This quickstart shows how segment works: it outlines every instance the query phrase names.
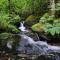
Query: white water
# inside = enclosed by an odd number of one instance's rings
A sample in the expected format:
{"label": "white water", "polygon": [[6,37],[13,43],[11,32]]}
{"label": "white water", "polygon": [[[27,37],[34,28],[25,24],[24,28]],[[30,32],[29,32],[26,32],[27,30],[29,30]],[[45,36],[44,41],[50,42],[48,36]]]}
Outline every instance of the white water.
{"label": "white water", "polygon": [[60,46],[56,46],[48,45],[48,49],[50,49],[57,52],[58,50],[60,53]]}
{"label": "white water", "polygon": [[[60,47],[58,46],[53,46],[46,43],[48,42],[40,41],[35,41],[31,38],[25,35],[21,35],[22,40],[21,40],[19,44],[22,46],[23,45],[28,45],[28,44],[32,46],[32,45],[39,49],[40,50],[41,50],[45,53],[47,53],[48,49],[49,50],[56,52],[60,51]],[[25,41],[24,42],[24,40],[25,40]]]}
{"label": "white water", "polygon": [[24,21],[19,24],[22,25],[18,28],[23,32],[29,32],[28,29],[27,31],[25,26],[24,28]]}

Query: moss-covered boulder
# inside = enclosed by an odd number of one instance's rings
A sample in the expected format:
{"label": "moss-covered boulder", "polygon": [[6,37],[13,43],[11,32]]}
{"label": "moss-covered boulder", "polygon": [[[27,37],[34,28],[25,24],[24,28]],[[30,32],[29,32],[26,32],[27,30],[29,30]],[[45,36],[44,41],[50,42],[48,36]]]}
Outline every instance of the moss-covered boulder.
{"label": "moss-covered boulder", "polygon": [[27,17],[25,21],[25,25],[29,27],[30,27],[34,24],[38,22],[37,17],[32,15],[31,15]]}
{"label": "moss-covered boulder", "polygon": [[39,32],[43,32],[43,24],[38,23],[34,25],[32,25],[31,29],[34,31]]}

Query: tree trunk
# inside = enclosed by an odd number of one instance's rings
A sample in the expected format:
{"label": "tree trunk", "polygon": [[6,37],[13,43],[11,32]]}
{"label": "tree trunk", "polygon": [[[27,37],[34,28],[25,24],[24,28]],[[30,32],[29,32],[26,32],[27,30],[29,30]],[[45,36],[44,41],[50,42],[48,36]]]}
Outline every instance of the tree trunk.
{"label": "tree trunk", "polygon": [[56,17],[55,16],[55,0],[50,0],[50,14],[49,12],[50,16]]}

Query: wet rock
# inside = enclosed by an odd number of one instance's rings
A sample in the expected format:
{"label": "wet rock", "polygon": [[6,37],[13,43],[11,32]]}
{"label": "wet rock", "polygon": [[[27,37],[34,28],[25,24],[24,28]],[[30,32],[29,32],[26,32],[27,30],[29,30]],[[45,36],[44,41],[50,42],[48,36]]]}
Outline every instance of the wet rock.
{"label": "wet rock", "polygon": [[38,57],[37,60],[56,60],[56,58],[55,57],[51,55],[52,56],[46,55],[42,55]]}
{"label": "wet rock", "polygon": [[30,32],[26,33],[25,34],[30,37],[33,38],[34,41],[39,41],[40,40],[39,37],[37,33],[33,33],[31,30]]}
{"label": "wet rock", "polygon": [[40,55],[30,55],[24,54],[20,54],[14,59],[18,59],[21,60],[19,59],[24,60],[60,60],[60,57],[58,55],[52,54]]}

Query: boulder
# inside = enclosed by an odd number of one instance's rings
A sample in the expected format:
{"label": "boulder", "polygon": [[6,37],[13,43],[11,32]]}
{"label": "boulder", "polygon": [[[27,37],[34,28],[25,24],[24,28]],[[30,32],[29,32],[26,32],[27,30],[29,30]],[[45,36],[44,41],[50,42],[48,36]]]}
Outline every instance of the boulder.
{"label": "boulder", "polygon": [[38,21],[36,17],[37,16],[31,15],[27,17],[25,21],[25,25],[29,28],[34,24],[38,22]]}

